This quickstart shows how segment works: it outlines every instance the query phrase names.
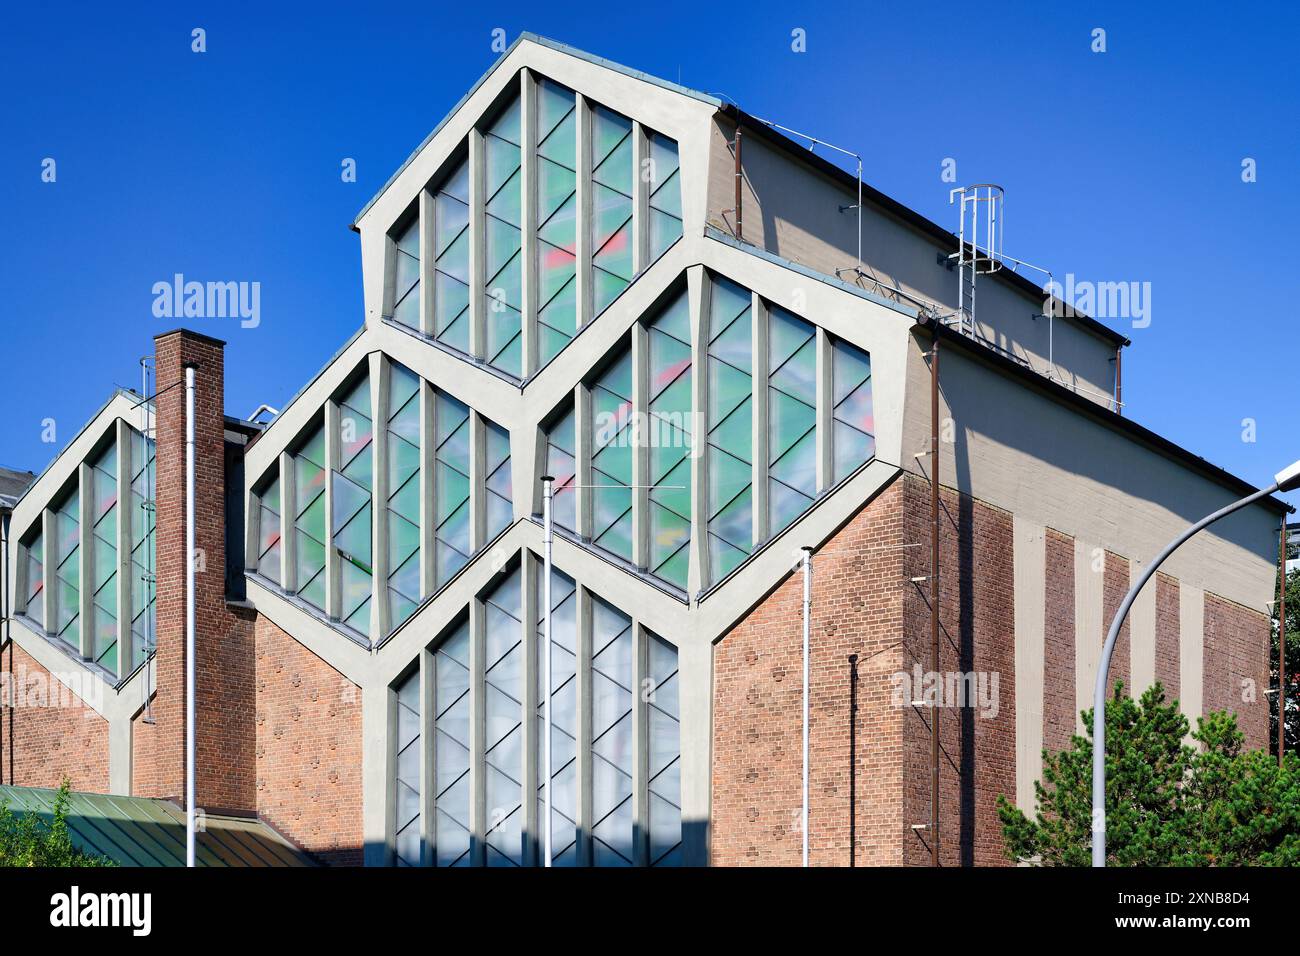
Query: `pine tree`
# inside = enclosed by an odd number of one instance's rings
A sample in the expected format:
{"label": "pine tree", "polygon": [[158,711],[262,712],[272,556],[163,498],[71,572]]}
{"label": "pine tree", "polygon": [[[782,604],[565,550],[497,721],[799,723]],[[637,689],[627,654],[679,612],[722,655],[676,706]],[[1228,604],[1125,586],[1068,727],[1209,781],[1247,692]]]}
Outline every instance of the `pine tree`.
{"label": "pine tree", "polygon": [[[1245,751],[1234,713],[1218,712],[1202,717],[1192,738],[1201,746],[1194,748],[1186,743],[1189,725],[1175,703],[1167,704],[1159,682],[1134,702],[1117,683],[1114,700],[1106,707],[1106,759],[1107,863],[1111,866],[1187,866],[1300,865],[1300,759],[1289,753],[1283,767],[1266,751]],[[1074,735],[1068,750],[1043,755],[1043,780],[1034,783],[1038,810],[1033,820],[1002,796],[997,804],[1009,858],[1055,866],[1088,866],[1091,862],[1091,781],[1094,716],[1091,710],[1082,713],[1086,736]]]}

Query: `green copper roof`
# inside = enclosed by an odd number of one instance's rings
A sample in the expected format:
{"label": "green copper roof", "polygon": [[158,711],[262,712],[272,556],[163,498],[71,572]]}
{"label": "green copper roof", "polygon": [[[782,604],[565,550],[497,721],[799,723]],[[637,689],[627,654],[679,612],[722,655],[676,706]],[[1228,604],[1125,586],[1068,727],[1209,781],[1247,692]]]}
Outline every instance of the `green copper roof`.
{"label": "green copper roof", "polygon": [[[70,799],[67,822],[73,844],[80,849],[106,856],[123,866],[185,866],[185,812],[168,800],[73,792]],[[204,831],[197,833],[196,860],[198,866],[230,867],[255,866],[313,866],[309,858],[265,824],[255,819],[209,814],[203,819]],[[0,801],[16,813],[36,812],[47,821],[52,817],[55,790],[0,785]]]}

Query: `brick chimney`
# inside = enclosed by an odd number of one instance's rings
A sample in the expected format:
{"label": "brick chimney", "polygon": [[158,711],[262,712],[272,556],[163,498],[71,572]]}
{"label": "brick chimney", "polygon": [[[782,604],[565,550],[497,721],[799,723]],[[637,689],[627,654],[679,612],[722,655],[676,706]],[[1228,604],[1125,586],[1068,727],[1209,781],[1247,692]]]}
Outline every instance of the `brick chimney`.
{"label": "brick chimney", "polygon": [[137,737],[133,791],[140,795],[183,799],[185,790],[185,465],[185,366],[195,365],[195,544],[198,555],[195,577],[196,665],[196,805],[204,810],[255,810],[254,658],[253,612],[227,604],[225,590],[225,507],[224,342],[192,331],[176,330],[155,337],[157,562],[156,693],[152,710],[156,724]]}

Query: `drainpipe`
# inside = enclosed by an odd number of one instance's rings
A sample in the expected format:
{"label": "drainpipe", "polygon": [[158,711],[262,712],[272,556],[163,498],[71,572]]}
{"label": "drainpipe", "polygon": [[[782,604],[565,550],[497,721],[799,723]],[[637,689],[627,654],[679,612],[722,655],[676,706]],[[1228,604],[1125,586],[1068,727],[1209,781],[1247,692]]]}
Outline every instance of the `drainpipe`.
{"label": "drainpipe", "polygon": [[805,546],[803,550],[803,610],[802,633],[802,798],[801,819],[802,841],[802,867],[809,867],[809,833],[808,829],[809,813],[809,676],[810,622],[812,592],[812,548]]}
{"label": "drainpipe", "polygon": [[1278,703],[1278,739],[1277,752],[1279,767],[1283,764],[1285,745],[1285,723],[1286,683],[1285,657],[1286,651],[1286,600],[1287,578],[1286,574],[1287,538],[1287,522],[1285,512],[1281,518],[1279,557],[1280,586],[1278,607],[1279,619],[1279,680]]}
{"label": "drainpipe", "polygon": [[1122,346],[1117,346],[1116,350],[1115,395],[1115,409],[1117,414],[1123,415],[1122,390]]}
{"label": "drainpipe", "polygon": [[738,121],[734,138],[734,202],[736,218],[736,239],[743,240],[742,201],[742,188],[743,178],[741,152],[742,133]]}
{"label": "drainpipe", "polygon": [[185,363],[186,443],[186,595],[185,660],[186,810],[186,867],[195,868],[196,833],[195,828],[195,570],[194,563],[195,541],[195,368],[195,363]]}
{"label": "drainpipe", "polygon": [[849,855],[849,865],[851,869],[856,866],[856,716],[858,709],[857,699],[858,687],[858,654],[849,654],[848,659],[850,667],[850,688],[849,767],[849,834],[850,838]]}
{"label": "drainpipe", "polygon": [[544,568],[543,598],[544,604],[544,672],[543,741],[545,779],[543,835],[544,855],[544,867],[552,867],[552,794],[554,781],[552,775],[552,594],[551,590],[553,525],[553,476],[543,476]]}
{"label": "drainpipe", "polygon": [[[939,330],[935,322],[931,356],[931,437],[930,446],[931,468],[931,568],[930,591],[931,615],[931,674],[939,674],[940,639],[939,603],[940,599],[940,526],[939,453]],[[940,780],[940,747],[939,726],[940,708],[936,702],[931,714],[931,801],[930,828],[932,867],[940,866],[939,800]]]}

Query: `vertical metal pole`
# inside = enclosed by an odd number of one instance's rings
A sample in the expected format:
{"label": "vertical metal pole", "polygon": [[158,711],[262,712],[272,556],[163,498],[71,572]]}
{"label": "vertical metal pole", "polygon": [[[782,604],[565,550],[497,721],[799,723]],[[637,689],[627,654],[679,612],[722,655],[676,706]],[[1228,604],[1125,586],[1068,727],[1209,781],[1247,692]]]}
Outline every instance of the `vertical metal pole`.
{"label": "vertical metal pole", "polygon": [[850,706],[849,749],[850,753],[849,774],[849,867],[856,867],[856,716],[858,709],[857,699],[858,685],[858,655],[852,654],[847,657],[850,665]]}
{"label": "vertical metal pole", "polygon": [[552,575],[553,507],[553,476],[543,476],[544,499],[543,503],[544,541],[543,600],[544,604],[543,677],[544,683],[543,732],[544,772],[545,776],[543,822],[544,866],[550,868],[553,862],[552,849],[552,794],[553,788],[552,759]]}
{"label": "vertical metal pole", "polygon": [[1211,524],[1236,511],[1279,490],[1292,490],[1293,484],[1282,484],[1293,475],[1300,474],[1300,461],[1278,476],[1277,481],[1207,516],[1188,528],[1166,546],[1143,571],[1126,595],[1115,614],[1104,643],[1094,686],[1092,794],[1092,867],[1105,867],[1107,854],[1106,831],[1105,769],[1106,695],[1110,664],[1121,627],[1137,595],[1166,559],[1186,541]]}
{"label": "vertical metal pole", "polygon": [[195,865],[195,654],[195,567],[194,563],[195,539],[195,364],[187,363],[185,368],[186,448],[186,524],[185,528],[186,558],[185,690],[186,780],[186,865],[192,869]]}
{"label": "vertical metal pole", "polygon": [[743,173],[742,169],[741,148],[742,135],[738,121],[734,139],[734,165],[735,169],[734,176],[734,201],[736,217],[736,239],[743,240],[742,193]]}
{"label": "vertical metal pole", "polygon": [[802,867],[809,867],[809,716],[810,712],[809,689],[810,623],[812,584],[812,547],[803,547],[803,611],[802,634],[802,792],[801,826],[802,834]]}
{"label": "vertical metal pole", "polygon": [[862,272],[862,179],[863,165],[861,157],[857,157],[857,204],[856,208],[857,216],[857,263],[856,270],[859,276]]}
{"label": "vertical metal pole", "polygon": [[[938,676],[940,656],[940,624],[939,620],[940,588],[940,527],[939,394],[939,333],[936,325],[931,354],[931,493],[932,529],[930,592],[931,614],[931,673]],[[930,834],[932,865],[937,868],[940,864],[939,803],[940,779],[940,749],[939,726],[940,709],[937,703],[931,710],[931,795]]]}
{"label": "vertical metal pole", "polygon": [[1277,752],[1279,767],[1283,763],[1285,744],[1286,687],[1287,687],[1285,661],[1286,647],[1286,597],[1287,581],[1286,568],[1287,546],[1287,529],[1286,514],[1281,517],[1279,561],[1280,586],[1278,607],[1279,617],[1279,678],[1278,701],[1278,739]]}

